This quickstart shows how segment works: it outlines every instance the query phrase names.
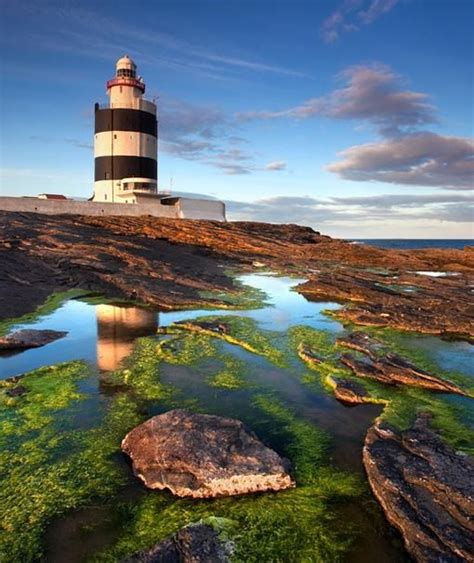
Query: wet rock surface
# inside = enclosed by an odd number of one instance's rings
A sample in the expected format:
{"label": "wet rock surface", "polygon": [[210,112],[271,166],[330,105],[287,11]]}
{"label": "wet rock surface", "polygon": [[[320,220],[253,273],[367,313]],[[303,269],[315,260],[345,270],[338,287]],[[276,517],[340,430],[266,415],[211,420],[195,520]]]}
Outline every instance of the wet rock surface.
{"label": "wet rock surface", "polygon": [[221,542],[217,533],[212,527],[204,524],[192,524],[180,530],[173,536],[151,548],[137,553],[123,561],[123,563],[228,563],[231,549],[229,545]]}
{"label": "wet rock surface", "polygon": [[379,355],[385,352],[386,348],[381,341],[361,331],[357,331],[351,333],[344,337],[337,338],[336,343],[341,346],[352,349],[365,354],[372,359],[377,359]]}
{"label": "wet rock surface", "polygon": [[18,385],[18,386],[10,388],[5,391],[6,395],[10,396],[11,397],[16,397],[24,395],[27,391],[26,387],[22,385]]}
{"label": "wet rock surface", "polygon": [[454,393],[462,395],[467,395],[464,391],[456,385],[450,382],[437,377],[417,367],[405,359],[393,353],[388,353],[384,356],[381,356],[376,359],[368,357],[361,359],[349,354],[343,354],[340,359],[341,363],[352,370],[359,377],[373,379],[381,383],[388,385],[403,385],[414,386],[439,392]]}
{"label": "wet rock surface", "polygon": [[50,343],[67,335],[69,333],[63,331],[26,329],[17,331],[6,336],[0,337],[0,351],[19,350],[40,347]]}
{"label": "wet rock surface", "polygon": [[[337,312],[337,317],[355,324],[379,327],[393,327],[399,329],[435,334],[444,337],[454,337],[473,341],[474,337],[474,305],[470,289],[474,283],[473,270],[460,272],[461,267],[457,264],[446,264],[443,269],[456,268],[455,275],[433,277],[406,271],[411,258],[421,253],[416,251],[405,252],[407,262],[399,255],[393,254],[393,270],[389,274],[349,267],[325,269],[300,286],[299,291],[309,299],[323,300],[328,299],[350,302],[351,306]],[[474,252],[470,250],[462,251],[469,260],[474,258]],[[432,249],[433,257],[439,257],[439,249]],[[367,264],[361,258],[361,266]]]}
{"label": "wet rock surface", "polygon": [[122,442],[122,449],[132,460],[134,473],[151,489],[169,489],[173,494],[183,497],[203,498],[236,495],[255,492],[276,491],[296,486],[289,473],[290,463],[260,442],[256,435],[245,427],[243,423],[237,420],[209,415],[197,414],[178,409],[154,417],[129,432]]}
{"label": "wet rock surface", "polygon": [[219,320],[220,321],[180,321],[176,322],[174,326],[180,328],[180,327],[184,328],[188,330],[201,331],[207,331],[212,332],[216,334],[225,335],[230,333],[230,328],[228,324],[224,322]]}
{"label": "wet rock surface", "polygon": [[[131,299],[165,309],[208,304],[212,300],[201,297],[201,290],[227,291],[235,287],[224,269],[233,266],[241,271],[252,270],[254,263],[265,264],[268,268],[310,277],[298,290],[310,299],[349,302],[353,305],[336,313],[339,317],[361,325],[389,326],[447,336],[474,338],[474,311],[471,288],[474,284],[474,250],[434,249],[405,251],[376,248],[361,244],[356,245],[322,235],[308,227],[244,222],[220,223],[209,221],[177,220],[146,217],[111,217],[51,216],[23,213],[0,212],[0,318],[10,318],[34,310],[51,292],[74,288],[98,292],[112,298]],[[459,275],[433,278],[415,273],[424,270],[455,272]]]}
{"label": "wet rock surface", "polygon": [[324,359],[317,354],[316,354],[312,348],[302,343],[298,347],[298,354],[300,358],[309,363],[316,364],[321,363]]}
{"label": "wet rock surface", "polygon": [[420,562],[431,562],[435,561],[452,562],[473,561],[474,547],[474,459],[456,452],[443,442],[437,434],[429,428],[429,416],[420,414],[413,428],[399,432],[380,422],[374,425],[367,434],[363,454],[363,461],[372,491],[380,503],[389,521],[401,531],[406,548],[413,558]]}
{"label": "wet rock surface", "polygon": [[333,388],[334,395],[339,400],[345,403],[352,404],[362,404],[370,401],[370,396],[362,385],[348,378],[344,378],[333,376],[329,376],[328,381]]}

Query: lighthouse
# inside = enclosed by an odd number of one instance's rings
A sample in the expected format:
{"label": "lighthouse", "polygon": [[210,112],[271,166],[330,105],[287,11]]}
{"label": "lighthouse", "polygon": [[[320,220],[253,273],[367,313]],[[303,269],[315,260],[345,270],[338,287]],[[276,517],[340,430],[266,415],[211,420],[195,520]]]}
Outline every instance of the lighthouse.
{"label": "lighthouse", "polygon": [[93,201],[112,203],[145,203],[158,198],[157,181],[157,151],[158,133],[156,104],[143,98],[146,84],[138,74],[136,65],[130,56],[126,55],[117,61],[115,77],[107,82],[108,106],[102,107],[95,103],[95,126],[94,149],[95,176]]}

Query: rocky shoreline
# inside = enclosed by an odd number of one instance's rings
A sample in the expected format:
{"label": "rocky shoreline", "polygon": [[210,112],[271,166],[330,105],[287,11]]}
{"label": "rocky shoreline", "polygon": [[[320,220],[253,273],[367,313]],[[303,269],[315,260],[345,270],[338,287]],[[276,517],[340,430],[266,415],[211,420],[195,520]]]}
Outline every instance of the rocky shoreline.
{"label": "rocky shoreline", "polygon": [[[296,359],[311,369],[325,374],[325,381],[339,401],[353,405],[376,402],[389,406],[390,389],[416,388],[423,393],[458,395],[463,401],[472,395],[455,382],[396,353],[360,327],[392,328],[472,341],[474,336],[472,292],[474,285],[474,253],[473,249],[402,251],[381,249],[335,240],[302,226],[253,223],[219,223],[203,221],[115,217],[100,218],[73,216],[59,217],[0,212],[0,321],[31,312],[51,294],[73,289],[99,293],[111,299],[134,301],[163,310],[211,305],[232,308],[222,295],[240,291],[229,271],[270,270],[307,279],[296,290],[310,300],[338,301],[345,305],[333,314],[353,330],[324,349],[322,339],[314,345],[301,338],[293,342]],[[469,541],[474,515],[472,481],[473,459],[447,445],[430,425],[430,416],[416,408],[416,423],[401,431],[380,418],[366,433],[363,460],[369,483],[387,518],[402,533],[407,551],[418,561],[470,561],[473,547]],[[295,488],[295,482],[288,461],[266,446],[238,420],[172,410],[147,420],[123,436],[122,449],[132,461],[133,471],[150,489],[167,489],[179,497],[206,498]],[[236,330],[230,319],[183,321],[158,330],[159,334],[178,338],[184,334],[223,340],[278,364],[282,354],[262,339],[252,341],[247,329]],[[211,528],[184,529],[164,542],[136,555],[129,560],[146,560],[192,546],[204,533],[211,549],[221,549]],[[66,334],[29,332],[3,337],[3,348],[39,346]],[[27,384],[5,389],[10,405],[30,394]],[[153,352],[174,355],[174,340],[163,340]],[[379,395],[374,397],[365,382],[379,387]],[[207,465],[201,466],[203,451]]]}
{"label": "rocky shoreline", "polygon": [[420,414],[411,429],[401,432],[379,422],[368,431],[363,452],[363,459],[372,491],[380,503],[389,521],[401,531],[407,551],[419,562],[446,561],[454,562],[473,561],[474,547],[473,523],[474,509],[474,459],[456,452],[449,448],[429,426],[429,416]]}
{"label": "rocky shoreline", "polygon": [[[474,338],[472,291],[474,284],[474,250],[432,249],[403,251],[382,249],[334,239],[320,234],[307,227],[239,222],[229,223],[151,218],[56,216],[7,212],[0,212],[0,314],[3,319],[19,316],[36,308],[52,293],[73,288],[97,292],[111,298],[130,299],[165,310],[219,303],[219,298],[203,297],[203,292],[233,291],[237,289],[225,269],[256,270],[255,265],[283,273],[303,276],[309,280],[296,289],[309,299],[340,301],[348,305],[336,313],[341,320],[361,325],[396,328],[470,340]],[[434,277],[422,273],[430,271],[452,274]]]}

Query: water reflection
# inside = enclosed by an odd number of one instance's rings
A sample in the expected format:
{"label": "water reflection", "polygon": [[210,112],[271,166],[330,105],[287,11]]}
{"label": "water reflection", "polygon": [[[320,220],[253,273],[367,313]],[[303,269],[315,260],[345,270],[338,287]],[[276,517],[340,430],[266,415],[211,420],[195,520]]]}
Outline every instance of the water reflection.
{"label": "water reflection", "polygon": [[134,339],[155,334],[159,321],[159,316],[156,312],[135,307],[128,307],[109,305],[97,305],[96,310],[97,334],[97,366],[102,371],[109,371],[118,368],[122,360],[132,352]]}
{"label": "water reflection", "polygon": [[31,349],[14,354],[0,355],[0,378],[2,379],[23,373],[44,366],[77,359],[81,359],[97,365],[98,369],[103,371],[116,369],[122,360],[131,353],[135,338],[156,334],[159,317],[157,312],[146,309],[121,305],[92,305],[76,300],[70,300],[51,314],[39,320],[35,323],[21,324],[12,327],[12,331],[27,328],[68,331],[67,336],[40,348]]}

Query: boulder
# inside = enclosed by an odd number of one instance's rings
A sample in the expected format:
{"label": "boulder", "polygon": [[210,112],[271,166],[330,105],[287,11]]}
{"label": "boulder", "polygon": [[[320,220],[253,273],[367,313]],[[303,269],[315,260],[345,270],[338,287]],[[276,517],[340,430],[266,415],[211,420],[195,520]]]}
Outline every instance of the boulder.
{"label": "boulder", "polygon": [[122,563],[228,563],[231,550],[229,542],[224,543],[220,541],[218,534],[212,527],[205,524],[193,524],[181,529],[176,534],[151,548],[138,552],[127,559]]}
{"label": "boulder", "polygon": [[296,485],[289,473],[290,467],[289,462],[267,447],[241,421],[209,415],[197,414],[178,409],[154,417],[129,432],[122,442],[122,450],[131,458],[135,474],[151,489],[168,489],[174,494],[181,497],[205,498],[286,489]]}
{"label": "boulder", "polygon": [[429,428],[429,415],[419,415],[413,428],[400,432],[379,421],[367,433],[363,453],[363,461],[371,488],[391,524],[401,531],[407,551],[415,560],[424,563],[474,561],[474,459],[455,451],[443,442],[439,436]]}
{"label": "boulder", "polygon": [[0,350],[19,350],[40,347],[50,343],[67,335],[67,332],[50,330],[45,330],[23,329],[25,330],[20,330],[6,336],[0,337]]}

